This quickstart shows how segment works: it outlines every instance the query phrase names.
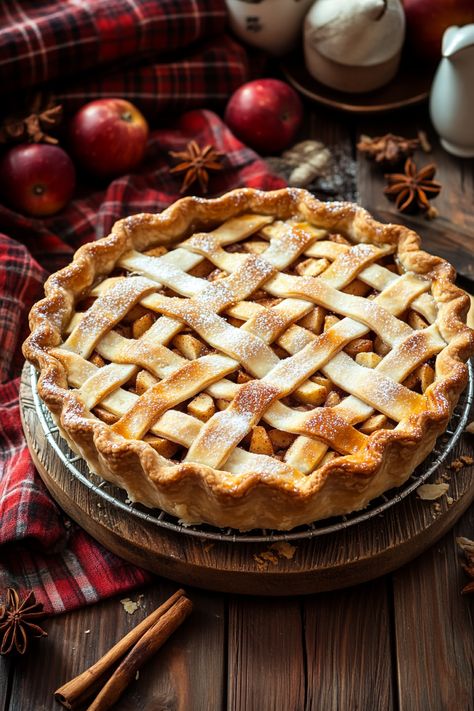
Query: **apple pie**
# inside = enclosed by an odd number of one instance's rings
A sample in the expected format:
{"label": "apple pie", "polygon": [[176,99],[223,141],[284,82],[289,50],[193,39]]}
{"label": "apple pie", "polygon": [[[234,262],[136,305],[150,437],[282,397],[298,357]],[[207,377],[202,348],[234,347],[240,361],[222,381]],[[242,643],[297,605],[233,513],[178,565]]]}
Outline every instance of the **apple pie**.
{"label": "apple pie", "polygon": [[183,198],[160,214],[138,214],[116,222],[109,236],[79,248],[71,265],[52,275],[45,284],[45,298],[30,311],[31,334],[23,347],[26,358],[40,371],[38,390],[71,447],[85,459],[93,472],[126,490],[130,499],[165,511],[188,523],[206,522],[220,527],[288,529],[315,520],[359,510],[385,491],[401,485],[433,448],[436,438],[444,430],[467,380],[467,360],[473,351],[473,332],[463,323],[470,299],[454,284],[454,270],[446,261],[421,251],[419,236],[403,226],[377,223],[362,207],[347,203],[322,203],[303,190],[290,189],[268,192],[240,188],[215,199]]}

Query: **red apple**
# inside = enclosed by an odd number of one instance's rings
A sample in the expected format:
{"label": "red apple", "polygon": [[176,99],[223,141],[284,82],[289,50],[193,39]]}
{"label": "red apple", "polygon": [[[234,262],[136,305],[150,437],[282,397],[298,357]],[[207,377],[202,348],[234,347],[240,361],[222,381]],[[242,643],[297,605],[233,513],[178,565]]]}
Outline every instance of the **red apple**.
{"label": "red apple", "polygon": [[241,86],[231,97],[227,105],[225,113],[225,121],[238,138],[248,145],[256,150],[267,154],[272,153],[279,153],[290,145],[294,139],[302,121],[303,111],[302,103],[297,93],[286,83],[276,79],[257,79]]}
{"label": "red apple", "polygon": [[435,62],[441,58],[441,41],[445,29],[453,25],[462,25],[474,22],[474,0],[403,0],[406,17],[408,42],[415,53],[421,58],[429,62]]}
{"label": "red apple", "polygon": [[44,144],[27,144],[16,146],[8,151],[0,161],[0,192],[10,206],[21,212],[40,217],[54,214],[67,204],[71,198],[75,187],[75,171],[73,163],[65,151],[56,146]]}
{"label": "red apple", "polygon": [[138,109],[128,101],[116,98],[94,100],[82,107],[73,118],[70,129],[70,139],[74,155],[83,167],[95,175],[102,177],[113,177],[129,172],[141,162],[144,154],[149,132],[147,121]]}

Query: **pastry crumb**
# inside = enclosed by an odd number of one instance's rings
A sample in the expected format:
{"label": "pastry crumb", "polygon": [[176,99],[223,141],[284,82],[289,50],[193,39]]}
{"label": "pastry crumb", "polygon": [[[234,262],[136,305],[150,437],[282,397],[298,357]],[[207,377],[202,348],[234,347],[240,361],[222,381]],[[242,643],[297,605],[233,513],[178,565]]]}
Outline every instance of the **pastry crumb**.
{"label": "pastry crumb", "polygon": [[265,551],[260,554],[260,558],[273,564],[277,564],[278,560],[278,556],[274,554],[271,550],[267,550],[269,551]]}
{"label": "pastry crumb", "polygon": [[254,554],[253,557],[257,564],[257,568],[259,571],[266,570],[270,565],[277,565],[280,559],[284,559],[291,560],[294,556],[297,549],[296,547],[284,541],[272,543],[269,549],[258,554]]}
{"label": "pastry crumb", "polygon": [[461,455],[460,457],[452,461],[448,466],[451,470],[458,471],[465,466],[469,466],[474,464],[474,458],[468,455]]}
{"label": "pastry crumb", "polygon": [[259,571],[266,570],[270,564],[275,565],[278,563],[278,557],[273,553],[269,550],[261,552],[260,554],[254,554],[253,557],[257,564],[257,568]]}
{"label": "pastry crumb", "polygon": [[447,492],[449,488],[449,484],[445,483],[438,483],[436,484],[427,484],[420,486],[417,490],[417,494],[420,499],[428,501],[433,501],[442,497]]}
{"label": "pastry crumb", "polygon": [[130,615],[134,614],[140,607],[140,599],[136,600],[138,601],[133,601],[129,598],[125,598],[125,599],[120,600],[120,602],[123,606],[125,611]]}
{"label": "pastry crumb", "polygon": [[296,547],[285,541],[280,541],[282,542],[277,542],[271,545],[271,549],[277,552],[278,556],[282,558],[283,557],[289,560],[293,559],[296,551]]}
{"label": "pastry crumb", "polygon": [[452,497],[448,495],[446,498],[446,500],[448,504],[448,505],[452,505],[454,501],[453,497]]}

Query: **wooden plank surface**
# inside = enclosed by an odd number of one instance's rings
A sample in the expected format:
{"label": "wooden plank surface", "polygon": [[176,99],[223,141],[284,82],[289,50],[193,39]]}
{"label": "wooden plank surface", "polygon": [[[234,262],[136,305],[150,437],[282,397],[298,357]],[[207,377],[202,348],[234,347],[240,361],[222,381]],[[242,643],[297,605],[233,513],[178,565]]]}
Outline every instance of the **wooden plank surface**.
{"label": "wooden plank surface", "polygon": [[13,676],[13,668],[10,659],[2,659],[0,663],[0,711],[6,711],[9,707],[9,681]]}
{"label": "wooden plank surface", "polygon": [[307,699],[305,709],[309,711],[352,709],[376,711],[393,711],[393,701],[391,642],[391,622],[390,579],[386,578],[342,591],[322,594],[303,600],[304,629],[307,665]]}
{"label": "wooden plank surface", "polygon": [[304,708],[305,688],[305,670],[301,606],[298,600],[285,600],[271,601],[252,598],[246,599],[232,597],[229,603],[228,626],[228,678],[227,707],[228,711],[258,710],[267,711],[283,709],[287,711],[299,711]]}
{"label": "wooden plank surface", "polygon": [[394,618],[396,633],[395,651],[397,662],[398,692],[400,703],[400,711],[450,711],[455,709],[461,711],[474,711],[474,596],[461,596],[460,592],[467,579],[461,567],[462,555],[456,543],[456,536],[474,537],[474,510],[472,506],[454,529],[420,558],[393,574],[394,600]]}

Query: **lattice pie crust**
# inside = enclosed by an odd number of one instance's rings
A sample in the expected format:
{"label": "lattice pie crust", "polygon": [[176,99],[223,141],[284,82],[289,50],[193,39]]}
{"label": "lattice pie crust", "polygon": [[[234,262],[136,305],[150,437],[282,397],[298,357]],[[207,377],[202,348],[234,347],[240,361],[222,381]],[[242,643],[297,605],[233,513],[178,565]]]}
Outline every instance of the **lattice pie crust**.
{"label": "lattice pie crust", "polygon": [[286,530],[314,520],[359,509],[386,490],[402,484],[433,447],[436,437],[443,431],[468,377],[465,362],[473,350],[473,333],[462,323],[470,300],[454,284],[454,271],[449,264],[420,250],[418,235],[399,225],[380,225],[363,208],[347,203],[322,204],[305,191],[289,189],[266,193],[242,188],[214,200],[183,198],[159,215],[139,214],[117,222],[108,237],[80,248],[69,266],[48,278],[44,298],[30,313],[31,334],[24,346],[25,356],[40,370],[39,391],[72,448],[83,456],[95,473],[127,490],[130,499],[163,509],[187,522],[203,522],[242,529],[258,527]]}

